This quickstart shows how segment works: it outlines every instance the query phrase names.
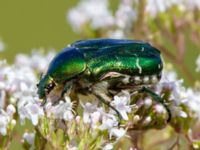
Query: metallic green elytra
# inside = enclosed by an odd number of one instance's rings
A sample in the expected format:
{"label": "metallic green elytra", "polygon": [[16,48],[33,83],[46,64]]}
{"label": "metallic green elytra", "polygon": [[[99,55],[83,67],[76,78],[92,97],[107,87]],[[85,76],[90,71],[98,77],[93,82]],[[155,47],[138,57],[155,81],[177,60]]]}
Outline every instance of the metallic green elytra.
{"label": "metallic green elytra", "polygon": [[107,88],[110,90],[115,91],[123,89],[133,89],[138,86],[149,85],[153,84],[159,81],[163,67],[162,60],[160,56],[160,51],[148,43],[143,41],[115,39],[91,39],[89,40],[84,40],[78,41],[72,44],[59,53],[55,57],[51,62],[47,71],[40,81],[38,85],[38,92],[39,98],[46,99],[46,96],[53,90],[55,86],[60,85],[68,85],[73,86],[76,93],[83,91],[83,89],[87,89],[91,92],[95,93],[95,95],[98,95],[98,92],[94,92],[94,86],[103,81],[106,81],[108,84]]}
{"label": "metallic green elytra", "polygon": [[38,93],[40,98],[45,98],[46,96],[53,88],[56,84],[64,84],[72,79],[76,78],[77,79],[84,78],[90,82],[94,83],[99,82],[109,77],[112,78],[112,73],[115,77],[117,73],[131,77],[127,80],[128,84],[147,84],[156,82],[160,78],[163,65],[162,60],[160,56],[160,51],[148,43],[142,41],[115,39],[92,39],[90,40],[84,40],[78,41],[72,44],[59,53],[52,61],[49,66],[48,70],[41,80],[38,85]]}

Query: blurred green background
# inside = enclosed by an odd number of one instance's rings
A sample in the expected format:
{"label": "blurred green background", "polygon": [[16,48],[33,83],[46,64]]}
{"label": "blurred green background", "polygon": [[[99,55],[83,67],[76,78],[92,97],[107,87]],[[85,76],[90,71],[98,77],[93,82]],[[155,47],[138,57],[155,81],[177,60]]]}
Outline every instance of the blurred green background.
{"label": "blurred green background", "polygon": [[57,50],[59,50],[66,46],[69,43],[78,39],[77,34],[76,36],[67,22],[66,15],[67,11],[73,6],[75,6],[78,1],[76,0],[61,0],[57,1],[53,0],[19,0],[15,1],[5,0],[0,0],[0,38],[4,42],[5,46],[5,51],[0,54],[0,59],[5,58],[10,62],[12,62],[14,58],[16,53],[29,53],[34,48],[38,48],[42,47],[46,50],[50,48],[54,48]]}

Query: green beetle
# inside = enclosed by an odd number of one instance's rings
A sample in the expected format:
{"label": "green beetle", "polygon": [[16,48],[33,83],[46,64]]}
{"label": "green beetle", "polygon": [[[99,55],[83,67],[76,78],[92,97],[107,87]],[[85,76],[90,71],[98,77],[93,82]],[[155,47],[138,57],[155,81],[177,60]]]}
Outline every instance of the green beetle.
{"label": "green beetle", "polygon": [[97,96],[102,101],[113,109],[119,114],[116,109],[107,102],[98,94],[99,92],[94,87],[100,83],[107,82],[107,90],[106,95],[110,95],[114,91],[118,92],[123,89],[132,89],[133,91],[137,90],[141,92],[146,92],[158,101],[164,105],[167,110],[169,115],[168,120],[171,118],[171,114],[168,108],[161,98],[150,90],[146,88],[146,85],[156,84],[160,80],[163,67],[162,60],[160,56],[160,51],[154,47],[147,43],[143,41],[127,40],[117,39],[92,39],[88,40],[84,40],[78,41],[72,44],[59,53],[52,61],[50,64],[46,74],[43,76],[38,85],[38,94],[40,99],[46,99],[46,96],[53,90],[56,85],[64,85],[62,95],[68,90],[70,86],[73,86],[77,94],[79,92],[85,93],[90,92]]}

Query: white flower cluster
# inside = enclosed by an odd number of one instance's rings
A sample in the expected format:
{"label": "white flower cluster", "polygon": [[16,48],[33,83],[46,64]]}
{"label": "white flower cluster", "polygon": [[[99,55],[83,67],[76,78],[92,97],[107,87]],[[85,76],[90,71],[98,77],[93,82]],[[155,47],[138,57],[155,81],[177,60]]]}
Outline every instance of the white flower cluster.
{"label": "white flower cluster", "polygon": [[13,116],[16,111],[15,107],[11,104],[9,104],[6,109],[6,111],[5,111],[2,109],[0,109],[0,134],[4,136],[7,134],[8,130],[12,130],[12,129],[15,125],[16,124],[16,120],[12,118],[14,117]]}
{"label": "white flower cluster", "polygon": [[[79,109],[82,109],[82,115],[78,112],[74,112],[73,107],[73,102],[66,94],[64,99],[53,105],[48,101],[44,107],[42,107],[37,95],[37,89],[36,85],[38,81],[37,74],[46,69],[43,67],[39,68],[38,66],[40,61],[46,64],[48,64],[50,58],[53,54],[52,53],[45,56],[35,52],[31,57],[24,55],[18,55],[14,65],[9,65],[4,61],[0,61],[0,135],[7,135],[10,130],[15,126],[16,122],[15,118],[13,118],[13,115],[17,109],[17,115],[22,124],[27,119],[31,121],[34,126],[38,127],[42,130],[44,126],[42,121],[45,117],[51,120],[49,126],[53,126],[49,128],[55,128],[53,121],[59,122],[59,120],[68,124],[69,126],[74,123],[81,125],[81,119],[86,130],[89,126],[93,136],[95,136],[100,132],[106,132],[108,136],[108,139],[119,139],[126,136],[127,130],[127,126],[123,127],[119,127],[119,118],[115,111],[111,108],[105,107],[105,105],[99,105],[99,101],[93,99],[92,103],[83,101],[80,99],[81,104]],[[178,117],[187,118],[189,114],[182,109],[179,105],[183,104],[195,112],[196,116],[200,119],[200,113],[199,109],[200,103],[200,92],[195,91],[191,88],[185,89],[182,84],[182,80],[177,80],[176,73],[172,71],[168,71],[163,74],[161,82],[156,85],[156,92],[161,96],[163,90],[170,90],[170,109],[172,113],[172,117]],[[149,110],[153,109],[153,113],[166,115],[166,108],[162,105],[153,101],[152,97],[145,97],[145,99],[140,98],[135,104],[131,104],[132,99],[135,95],[126,90],[123,90],[113,97],[113,99],[110,104],[118,111],[122,118],[123,122],[132,123],[135,125],[141,121],[141,126],[146,126],[155,121],[151,115],[142,116],[142,114],[135,114],[133,113],[140,109],[145,109]],[[34,148],[33,141],[36,133],[24,133],[24,141]],[[104,142],[104,149],[108,149],[113,146],[114,143],[110,143],[106,146]],[[74,114],[78,113],[77,116]]]}
{"label": "white flower cluster", "polygon": [[[68,20],[75,32],[81,33],[88,30],[88,28],[95,31],[98,29],[104,29],[101,31],[109,31],[102,34],[112,38],[126,38],[130,33],[134,25],[134,23],[138,16],[136,7],[140,4],[138,0],[121,0],[119,4],[118,9],[112,14],[108,6],[110,0],[81,0],[77,6],[69,11],[67,15]],[[156,17],[160,13],[164,13],[175,5],[181,11],[186,11],[190,12],[191,10],[198,9],[200,10],[200,0],[147,0],[146,3],[145,11],[149,16]]]}
{"label": "white flower cluster", "polygon": [[171,7],[176,6],[182,11],[190,10],[195,9],[195,8],[200,9],[200,1],[198,0],[166,0],[168,1],[164,0],[147,0],[146,10],[148,14],[149,14],[154,17],[159,13],[162,13],[166,11],[171,8]]}
{"label": "white flower cluster", "polygon": [[[101,107],[97,107],[97,104],[95,103],[93,104],[88,102],[84,104],[82,104],[82,106],[84,110],[83,115],[83,119],[84,123],[89,124],[92,126],[90,127],[101,130],[106,130],[109,132],[110,138],[113,136],[117,138],[120,138],[126,134],[126,130],[118,127],[119,121],[119,119],[115,112],[111,109],[110,109],[109,113],[105,111],[106,110]],[[111,104],[113,106],[114,106],[121,115],[124,120],[128,120],[128,113],[132,112],[131,111],[130,100],[130,95],[127,91],[123,91],[120,95],[116,95],[114,98],[114,99]]]}
{"label": "white flower cluster", "polygon": [[157,86],[157,91],[160,95],[161,89],[165,89],[170,91],[170,101],[171,99],[173,104],[172,107],[172,112],[174,117],[177,116],[181,117],[186,118],[188,117],[187,113],[182,110],[179,106],[182,104],[186,105],[187,106],[193,111],[195,112],[196,116],[199,120],[200,118],[200,112],[199,108],[200,104],[200,91],[196,91],[191,88],[186,89],[183,85],[183,80],[178,80],[177,77],[176,73],[173,71],[169,71],[167,72],[165,71],[160,82]]}
{"label": "white flower cluster", "polygon": [[[0,83],[1,87],[0,89],[3,94],[1,98],[1,108],[4,108],[6,103],[11,103],[17,106],[19,112],[19,116],[22,122],[26,118],[30,118],[35,117],[33,112],[35,111],[36,106],[34,106],[36,102],[37,98],[36,89],[37,78],[35,74],[35,72],[30,66],[26,65],[27,66],[16,63],[15,65],[10,66],[5,63],[4,62],[4,66],[3,63],[0,68],[0,74],[1,78]],[[34,120],[31,120],[35,123],[34,124],[38,121]],[[5,98],[9,96],[9,99]],[[33,109],[31,111],[30,107],[31,108]]]}
{"label": "white flower cluster", "polygon": [[24,54],[18,54],[16,57],[15,63],[19,66],[23,66],[30,67],[35,70],[39,72],[39,73],[43,73],[47,67],[49,63],[55,55],[55,54],[54,50],[51,50],[48,54],[44,56],[45,55],[41,55],[40,51],[42,51],[42,49],[33,49],[33,51],[31,57],[28,56]]}
{"label": "white flower cluster", "polygon": [[[12,115],[8,115],[4,109],[5,107],[10,108],[10,105],[6,106],[7,104],[11,103],[14,108],[16,107],[17,108],[19,117],[22,123],[25,121],[25,118],[29,119],[32,121],[33,125],[37,125],[38,123],[39,118],[43,116],[44,114],[43,108],[40,105],[36,91],[37,91],[36,84],[38,81],[37,76],[36,78],[36,73],[44,72],[45,68],[48,64],[48,60],[52,59],[54,53],[50,53],[45,57],[38,53],[33,53],[32,57],[29,57],[25,55],[21,54],[17,55],[15,64],[13,65],[9,65],[4,61],[0,61],[0,105],[1,111],[0,118],[1,122],[0,129],[2,133],[6,134],[5,130],[8,125],[12,119]],[[45,65],[40,65],[43,64]]]}
{"label": "white flower cluster", "polygon": [[113,31],[110,31],[109,36],[109,37],[114,38],[125,38],[125,35],[129,33],[131,29],[135,20],[136,20],[137,16],[136,10],[133,9],[133,3],[132,5],[133,1],[131,0],[123,0],[118,7],[118,8],[115,14],[115,24],[117,27],[117,29]]}
{"label": "white flower cluster", "polygon": [[108,36],[112,37],[113,38],[122,38],[125,36],[122,30],[129,30],[132,26],[133,21],[136,19],[136,13],[134,9],[132,7],[132,1],[130,0],[125,0],[121,2],[118,9],[114,16],[108,8],[108,0],[81,0],[77,7],[74,8],[69,11],[68,16],[68,20],[75,32],[80,32],[86,29],[83,27],[89,27],[95,30],[104,28],[102,29],[114,28],[114,30],[110,30],[108,34]]}
{"label": "white flower cluster", "polygon": [[67,96],[65,96],[64,101],[60,100],[60,101],[57,105],[53,106],[52,105],[51,101],[50,103],[49,101],[45,107],[46,111],[47,110],[46,112],[48,117],[52,117],[56,119],[61,119],[62,121],[62,119],[66,121],[70,121],[70,120],[74,119],[73,110],[73,103],[72,103],[70,98]]}
{"label": "white flower cluster", "polygon": [[95,29],[96,29],[109,26],[112,25],[114,20],[112,15],[108,8],[108,1],[106,0],[82,0],[78,5],[77,7],[70,10],[68,17],[69,22],[73,28],[75,32],[79,32],[81,29],[81,28],[85,26],[90,22],[91,27]]}

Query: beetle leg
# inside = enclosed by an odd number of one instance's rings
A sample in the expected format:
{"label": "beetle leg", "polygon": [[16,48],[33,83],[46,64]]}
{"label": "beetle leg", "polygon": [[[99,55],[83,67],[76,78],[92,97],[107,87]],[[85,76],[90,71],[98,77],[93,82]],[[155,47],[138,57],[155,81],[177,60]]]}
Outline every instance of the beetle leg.
{"label": "beetle leg", "polygon": [[166,104],[165,105],[164,99],[150,89],[145,87],[141,87],[143,88],[139,89],[139,92],[145,92],[151,96],[155,101],[161,103],[165,108],[167,110],[168,116],[167,122],[170,122],[171,118],[172,117],[171,112]]}
{"label": "beetle leg", "polygon": [[66,93],[73,88],[72,87],[72,86],[68,84],[65,84],[65,85],[61,93],[61,98],[63,98],[65,94]]}
{"label": "beetle leg", "polygon": [[66,93],[69,92],[70,93],[73,87],[73,84],[74,80],[73,80],[69,82],[68,82],[65,84],[61,93],[60,98],[63,98]]}
{"label": "beetle leg", "polygon": [[120,126],[120,123],[122,119],[122,117],[118,110],[110,104],[111,103],[107,101],[103,98],[104,97],[96,92],[92,93],[98,98],[98,100],[108,106],[109,108],[113,109],[116,113],[119,119],[119,123],[118,126]]}

